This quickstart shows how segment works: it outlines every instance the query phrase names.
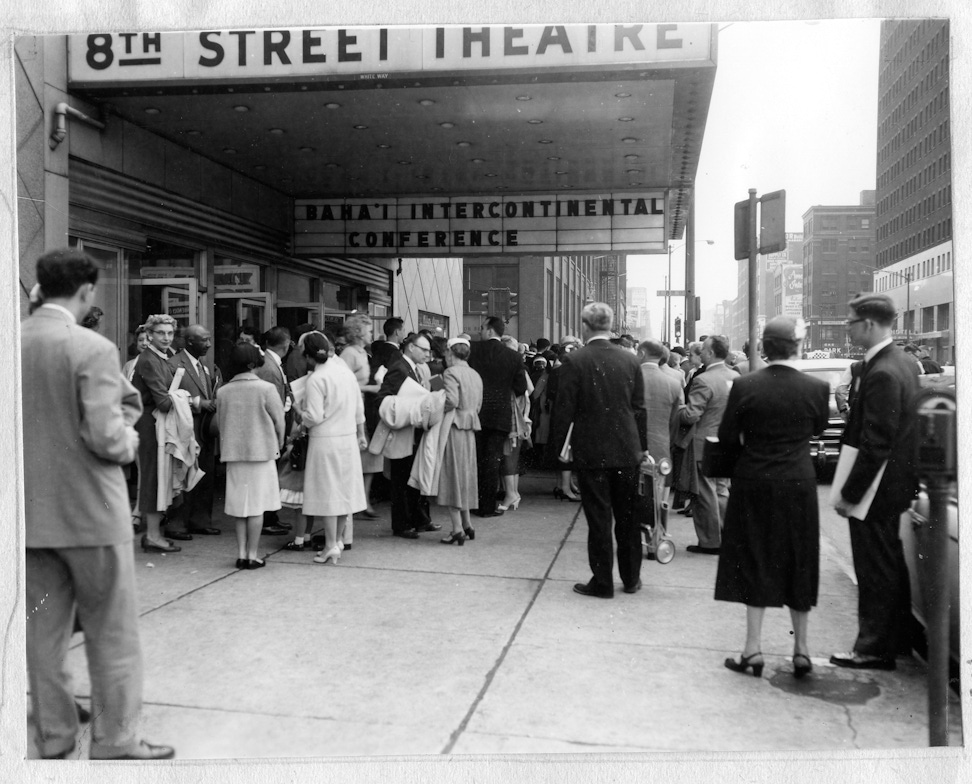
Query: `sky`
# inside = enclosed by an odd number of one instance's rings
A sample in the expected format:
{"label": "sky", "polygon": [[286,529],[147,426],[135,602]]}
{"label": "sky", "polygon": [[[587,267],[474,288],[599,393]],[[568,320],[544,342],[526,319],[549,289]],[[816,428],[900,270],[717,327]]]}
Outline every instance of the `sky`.
{"label": "sky", "polygon": [[[755,188],[758,196],[782,189],[786,191],[786,232],[803,232],[802,216],[811,205],[858,205],[861,190],[875,189],[878,81],[879,19],[806,22],[744,22],[720,25],[716,76],[704,135],[696,186],[696,294],[701,297],[702,318],[697,325],[697,335],[712,331],[711,314],[714,303],[737,296],[737,264],[733,252],[733,206]],[[647,287],[653,335],[661,337],[664,303],[654,292],[663,289],[668,260],[666,255],[628,255],[628,287]],[[676,249],[672,256],[672,289],[684,289],[684,249]],[[682,298],[672,298],[672,316],[683,315]]]}

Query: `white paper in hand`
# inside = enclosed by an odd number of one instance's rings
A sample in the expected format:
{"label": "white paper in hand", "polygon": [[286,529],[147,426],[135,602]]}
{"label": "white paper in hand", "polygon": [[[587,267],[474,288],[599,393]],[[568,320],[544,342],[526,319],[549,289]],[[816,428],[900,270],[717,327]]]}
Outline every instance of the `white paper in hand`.
{"label": "white paper in hand", "polygon": [[[841,447],[839,459],[832,482],[830,502],[834,507],[842,498],[841,492],[857,458],[859,450],[855,447],[846,444]],[[848,511],[848,516],[860,520],[864,520],[868,514],[887,465],[885,460],[880,467],[873,481],[858,503]]]}

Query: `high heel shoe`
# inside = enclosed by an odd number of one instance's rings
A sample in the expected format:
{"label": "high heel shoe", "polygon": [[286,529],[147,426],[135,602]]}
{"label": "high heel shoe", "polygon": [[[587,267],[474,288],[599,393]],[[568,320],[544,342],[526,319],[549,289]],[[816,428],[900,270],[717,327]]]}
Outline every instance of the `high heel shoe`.
{"label": "high heel shoe", "polygon": [[177,546],[166,540],[167,545],[162,545],[149,541],[147,536],[142,536],[140,544],[143,552],[153,552],[172,553],[181,551],[181,547]]}
{"label": "high heel shoe", "polygon": [[575,502],[580,502],[582,497],[575,495],[570,491],[565,491],[561,490],[561,500],[565,500]]}
{"label": "high heel shoe", "polygon": [[464,528],[464,534],[466,539],[471,540],[475,540],[475,530],[470,527],[468,528]]}
{"label": "high heel shoe", "polygon": [[564,496],[564,491],[558,486],[553,487],[553,497],[559,500],[563,500]]}
{"label": "high heel shoe", "polygon": [[[731,658],[727,658],[724,663],[725,667],[736,672],[745,673],[751,667],[753,676],[758,678],[761,677],[764,666],[761,652],[756,652],[748,656],[740,656],[738,661]],[[752,662],[757,657],[761,657],[759,662]]]}
{"label": "high heel shoe", "polygon": [[313,560],[317,563],[325,564],[330,560],[336,565],[340,556],[340,549],[335,546],[329,550],[318,554]]}
{"label": "high heel shoe", "polygon": [[521,499],[522,498],[518,495],[513,501],[507,504],[499,504],[496,510],[504,512],[511,510],[515,511],[518,507]]}
{"label": "high heel shoe", "polygon": [[454,532],[447,537],[439,540],[441,544],[451,544],[455,543],[463,547],[466,537],[463,531],[458,532]]}
{"label": "high heel shoe", "polygon": [[793,664],[793,676],[798,679],[803,678],[813,670],[812,663],[808,655],[799,653],[795,653],[792,658]]}

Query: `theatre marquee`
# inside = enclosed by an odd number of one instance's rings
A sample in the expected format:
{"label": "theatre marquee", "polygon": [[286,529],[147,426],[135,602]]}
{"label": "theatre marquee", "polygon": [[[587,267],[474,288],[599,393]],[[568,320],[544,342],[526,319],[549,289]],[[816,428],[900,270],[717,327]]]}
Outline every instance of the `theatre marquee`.
{"label": "theatre marquee", "polygon": [[665,189],[601,194],[508,195],[501,198],[479,197],[371,199],[304,199],[295,201],[294,250],[299,255],[460,256],[466,254],[519,254],[597,252],[663,253],[666,245]]}

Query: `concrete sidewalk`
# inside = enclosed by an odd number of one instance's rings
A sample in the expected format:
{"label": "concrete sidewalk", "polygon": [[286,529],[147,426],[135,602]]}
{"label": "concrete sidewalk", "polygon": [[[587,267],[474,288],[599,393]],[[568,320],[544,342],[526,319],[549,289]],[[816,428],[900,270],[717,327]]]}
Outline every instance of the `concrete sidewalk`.
{"label": "concrete sidewalk", "polygon": [[[856,588],[838,564],[822,559],[820,601],[811,616],[810,638],[815,670],[804,682],[792,678],[789,614],[784,610],[768,610],[764,633],[765,672],[760,680],[725,670],[722,659],[737,655],[744,640],[745,608],[712,600],[717,558],[684,551],[695,539],[691,521],[675,514],[669,526],[679,552],[670,564],[643,563],[644,590],[632,596],[620,591],[609,601],[575,595],[571,585],[588,579],[585,520],[579,504],[554,499],[552,473],[521,478],[522,506],[497,519],[472,518],[477,538],[462,547],[440,545],[437,533],[412,541],[391,537],[387,503],[378,506],[383,520],[356,520],[354,546],[335,566],[314,564],[313,554],[278,550],[290,537],[263,537],[266,569],[238,572],[232,521],[220,516],[221,537],[198,537],[174,555],[136,553],[145,671],[144,737],[173,745],[179,759],[522,753],[785,751],[922,748],[928,743],[925,665],[902,658],[896,672],[846,671],[828,665],[829,653],[846,648],[856,628]],[[87,705],[88,686],[82,641],[78,635],[68,661],[81,703]],[[962,744],[958,698],[952,703],[952,743]],[[434,519],[449,528],[446,511],[432,507]]]}

